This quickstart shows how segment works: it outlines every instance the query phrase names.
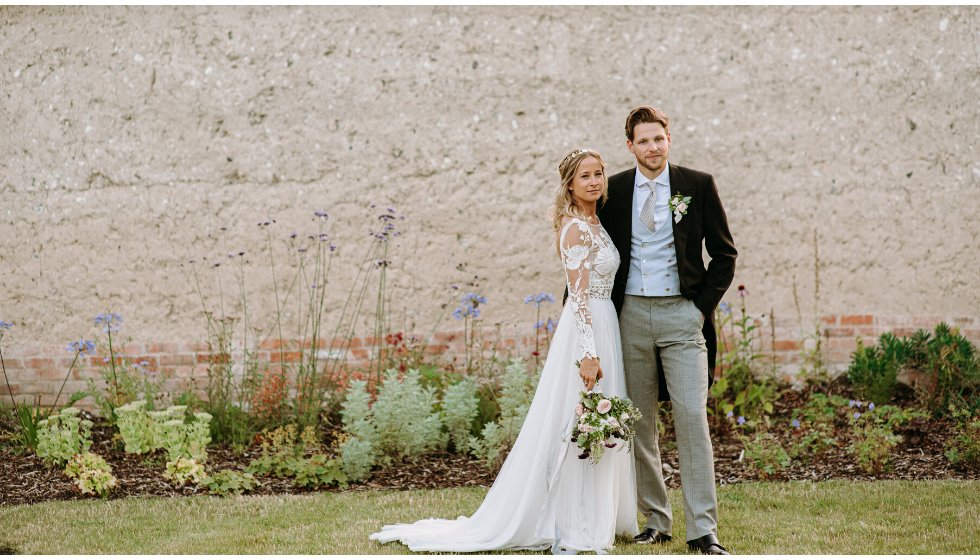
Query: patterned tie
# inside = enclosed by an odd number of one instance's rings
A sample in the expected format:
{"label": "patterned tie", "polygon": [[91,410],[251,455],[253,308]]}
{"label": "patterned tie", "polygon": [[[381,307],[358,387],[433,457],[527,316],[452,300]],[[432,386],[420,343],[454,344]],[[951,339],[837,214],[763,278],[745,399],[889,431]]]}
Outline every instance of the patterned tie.
{"label": "patterned tie", "polygon": [[641,210],[639,217],[641,222],[652,232],[656,231],[655,219],[654,219],[656,200],[655,182],[651,181],[643,185],[651,191]]}

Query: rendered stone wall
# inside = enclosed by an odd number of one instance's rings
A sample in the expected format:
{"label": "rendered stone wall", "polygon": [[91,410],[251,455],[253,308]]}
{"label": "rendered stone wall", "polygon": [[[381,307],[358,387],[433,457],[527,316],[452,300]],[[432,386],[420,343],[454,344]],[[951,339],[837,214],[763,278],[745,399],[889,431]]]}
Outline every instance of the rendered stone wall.
{"label": "rendered stone wall", "polygon": [[[125,316],[125,333],[140,344],[194,344],[206,339],[202,307],[187,261],[197,259],[208,308],[219,307],[219,275],[227,314],[238,314],[236,269],[245,280],[251,324],[268,333],[277,310],[262,221],[269,220],[279,283],[294,276],[296,253],[287,235],[319,233],[316,209],[331,214],[323,227],[338,248],[331,268],[327,323],[333,324],[383,209],[391,206],[405,216],[388,258],[392,329],[414,332],[458,329],[443,307],[453,308],[451,283],[487,296],[483,322],[520,330],[535,320],[522,296],[544,290],[560,295],[563,283],[545,213],[557,179],[556,164],[569,149],[587,144],[603,152],[612,171],[631,166],[622,131],[625,114],[637,104],[656,104],[672,115],[671,161],[714,173],[739,251],[735,283],[750,287],[750,311],[809,323],[824,315],[980,318],[978,93],[980,20],[976,7],[632,7],[0,7],[0,318],[17,325],[4,341],[5,355],[26,357],[96,333],[91,317],[110,309]],[[242,251],[249,263],[239,270],[226,255]],[[369,335],[372,303],[357,335]],[[283,316],[297,322],[292,299]]]}

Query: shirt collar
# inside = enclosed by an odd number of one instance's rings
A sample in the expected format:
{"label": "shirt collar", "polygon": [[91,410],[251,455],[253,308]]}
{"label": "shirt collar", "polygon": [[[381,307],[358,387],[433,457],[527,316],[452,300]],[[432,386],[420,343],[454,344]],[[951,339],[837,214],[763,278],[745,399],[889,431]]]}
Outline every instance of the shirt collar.
{"label": "shirt collar", "polygon": [[[670,186],[669,171],[669,161],[665,166],[664,170],[654,179],[655,183],[669,187]],[[638,165],[635,172],[635,181],[634,186],[637,188],[641,187],[650,181],[640,171]]]}

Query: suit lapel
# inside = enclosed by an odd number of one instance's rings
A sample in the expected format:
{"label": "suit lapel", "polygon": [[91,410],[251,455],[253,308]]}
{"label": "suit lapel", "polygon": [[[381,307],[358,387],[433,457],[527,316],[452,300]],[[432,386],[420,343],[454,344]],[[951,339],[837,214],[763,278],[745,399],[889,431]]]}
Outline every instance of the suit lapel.
{"label": "suit lapel", "polygon": [[[677,262],[680,262],[682,257],[685,253],[686,246],[688,225],[686,220],[686,216],[678,223],[674,221],[672,211],[670,216],[677,258]],[[685,196],[691,196],[690,190],[678,168],[670,164],[669,170],[671,199],[678,194]]]}

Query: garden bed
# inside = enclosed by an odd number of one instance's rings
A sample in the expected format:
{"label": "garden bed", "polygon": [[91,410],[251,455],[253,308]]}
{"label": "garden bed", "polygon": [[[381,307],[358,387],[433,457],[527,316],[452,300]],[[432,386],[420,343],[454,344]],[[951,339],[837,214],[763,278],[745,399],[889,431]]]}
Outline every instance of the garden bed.
{"label": "garden bed", "polygon": [[[944,446],[956,425],[947,419],[918,418],[896,430],[903,440],[892,452],[888,467],[881,474],[866,474],[842,444],[806,461],[795,460],[785,469],[765,477],[769,480],[893,480],[980,479],[980,472],[963,464],[953,465],[944,457]],[[424,455],[414,461],[376,469],[368,480],[351,484],[345,488],[307,489],[294,486],[290,479],[256,477],[263,483],[250,494],[303,494],[321,491],[349,492],[367,489],[409,490],[491,485],[495,473],[476,458],[440,451]],[[16,427],[8,413],[0,418],[0,506],[37,503],[45,501],[84,499],[60,469],[48,466],[36,455],[16,450],[11,441]],[[97,423],[93,430],[93,450],[107,459],[119,484],[110,495],[112,499],[130,496],[180,496],[205,494],[206,490],[194,486],[176,487],[161,476],[166,460],[162,451],[142,455],[128,454],[123,451],[110,426]],[[743,459],[743,444],[732,429],[713,428],[716,479],[720,485],[760,479],[760,472]],[[208,448],[208,467],[213,470],[228,469],[243,470],[261,453],[258,444],[240,453],[222,445],[214,445]],[[672,430],[670,426],[660,440],[667,485],[672,488],[680,486],[677,453]],[[809,389],[802,391],[784,391],[774,410],[773,423],[785,422],[810,398]],[[770,430],[787,449],[794,443],[792,430],[774,426]],[[334,432],[324,434],[324,443],[331,444]],[[844,442],[847,438],[841,433],[837,437]]]}

